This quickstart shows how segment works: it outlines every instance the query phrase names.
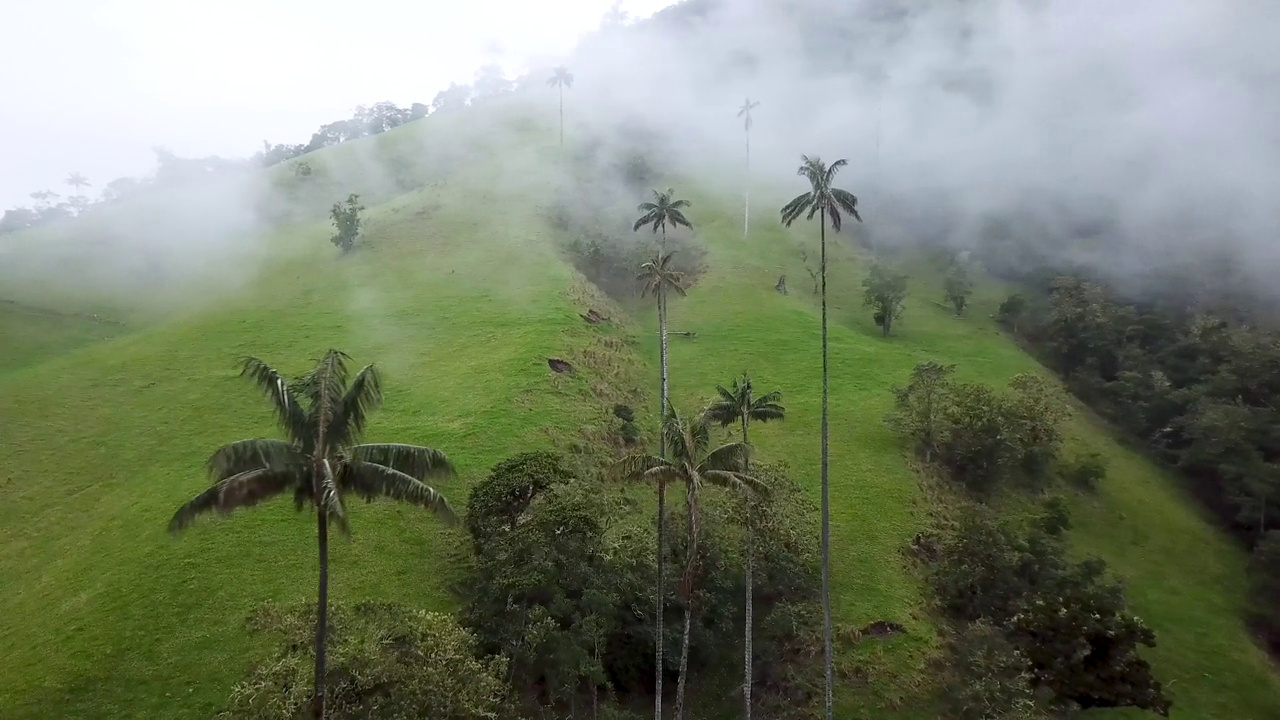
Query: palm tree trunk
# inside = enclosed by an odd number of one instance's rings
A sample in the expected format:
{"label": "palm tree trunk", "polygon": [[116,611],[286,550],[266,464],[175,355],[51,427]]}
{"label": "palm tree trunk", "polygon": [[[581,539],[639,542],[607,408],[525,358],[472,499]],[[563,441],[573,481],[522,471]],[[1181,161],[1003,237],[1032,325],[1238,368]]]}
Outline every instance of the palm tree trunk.
{"label": "palm tree trunk", "polygon": [[[665,637],[664,633],[665,589],[664,577],[665,521],[665,483],[660,482],[658,490],[657,547],[657,578],[656,583],[657,609],[655,623],[655,720],[662,720],[662,714]],[[668,403],[668,346],[665,295],[665,288],[659,285],[658,294],[658,309],[660,329],[660,403],[661,413],[659,439],[659,455],[665,458],[665,436],[661,430],[661,423],[666,414]],[[665,228],[663,233],[665,249]]]}
{"label": "palm tree trunk", "polygon": [[693,579],[697,548],[696,500],[695,486],[690,483],[686,495],[688,544],[684,582],[685,600],[685,609],[682,644],[675,704],[675,720],[684,719],[685,694],[687,683],[688,658],[691,636],[691,626],[693,614]]}
{"label": "palm tree trunk", "polygon": [[564,130],[563,101],[563,83],[559,87],[559,109],[560,131],[560,147],[563,148]]}
{"label": "palm tree trunk", "polygon": [[[748,495],[746,504],[745,595],[744,648],[744,678],[743,682],[744,720],[750,720],[752,715],[753,655],[753,572],[754,534],[751,499]],[[744,413],[742,420],[742,429],[743,443],[748,444],[748,414]],[[748,469],[748,462],[744,460],[744,470]]]}
{"label": "palm tree trunk", "polygon": [[655,720],[663,720],[662,702],[663,698],[664,654],[664,612],[665,608],[664,597],[665,585],[664,581],[665,517],[665,483],[660,482],[658,488],[657,543],[657,558],[656,601],[657,607],[655,619],[655,697],[654,704]]}
{"label": "palm tree trunk", "polygon": [[327,624],[328,557],[327,517],[324,506],[318,506],[317,511],[319,559],[319,579],[315,641],[315,669],[313,707],[315,720],[323,720],[325,713],[325,668],[326,660],[325,651]]}
{"label": "palm tree trunk", "polygon": [[820,451],[821,503],[821,587],[823,614],[824,665],[825,685],[825,720],[833,720],[833,681],[832,626],[830,596],[830,569],[829,564],[830,544],[829,494],[828,389],[828,346],[826,282],[825,207],[820,217],[820,234],[821,332],[822,380]]}
{"label": "palm tree trunk", "polygon": [[744,238],[748,237],[749,215],[749,198],[750,178],[749,174],[750,168],[750,148],[749,129],[746,132],[746,187],[744,191]]}

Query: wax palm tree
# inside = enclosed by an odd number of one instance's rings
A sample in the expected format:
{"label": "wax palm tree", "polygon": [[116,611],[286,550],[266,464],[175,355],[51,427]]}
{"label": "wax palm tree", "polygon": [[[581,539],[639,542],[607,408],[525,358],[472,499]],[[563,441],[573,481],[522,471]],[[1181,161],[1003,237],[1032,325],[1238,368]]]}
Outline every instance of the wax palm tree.
{"label": "wax palm tree", "polygon": [[840,232],[843,211],[861,223],[856,207],[858,200],[853,194],[833,186],[834,176],[848,162],[843,159],[837,160],[828,167],[816,156],[803,155],[797,174],[807,179],[811,185],[810,191],[796,197],[781,209],[781,222],[788,227],[803,214],[810,220],[818,214],[820,222],[820,244],[821,343],[822,365],[821,435],[821,549],[825,687],[825,719],[831,720],[833,711],[832,697],[833,677],[832,634],[829,583],[830,528],[829,523],[828,401],[828,356],[825,229],[828,218],[835,232]]}
{"label": "wax palm tree", "polygon": [[[653,296],[656,300],[658,308],[660,343],[660,413],[665,419],[668,409],[668,347],[666,303],[667,292],[674,291],[683,296],[686,292],[683,286],[683,274],[670,268],[672,253],[654,255],[652,259],[642,265],[636,280],[642,283],[642,297]],[[657,613],[656,677],[655,710],[656,720],[661,720],[661,705],[663,690],[663,656],[664,566],[663,561],[665,546],[665,485],[658,485],[657,532],[657,552],[658,562],[656,583],[658,608]],[[666,457],[666,444],[665,435],[660,433],[659,456]]]}
{"label": "wax palm tree", "polygon": [[318,607],[315,642],[315,715],[323,719],[325,687],[325,641],[328,583],[328,525],[332,521],[345,536],[350,534],[344,498],[351,494],[369,501],[381,496],[428,508],[447,521],[454,520],[453,510],[442,495],[422,481],[429,477],[454,474],[452,464],[441,451],[427,447],[399,444],[357,444],[369,414],[381,401],[380,376],[373,364],[364,367],[348,382],[347,355],[330,349],[308,374],[292,382],[257,358],[244,359],[241,375],[253,381],[269,399],[286,439],[247,439],[218,448],[206,463],[214,484],[181,506],[170,521],[169,531],[176,533],[191,525],[199,514],[215,511],[224,514],[288,492],[292,494],[296,509],[316,508],[319,557]]}
{"label": "wax palm tree", "polygon": [[74,188],[79,193],[80,188],[92,186],[91,184],[80,172],[71,172],[65,182],[66,184]]}
{"label": "wax palm tree", "polygon": [[[704,413],[688,419],[669,406],[663,418],[661,432],[671,458],[642,454],[632,455],[621,461],[618,470],[624,479],[654,482],[660,490],[670,483],[683,483],[686,491],[688,545],[686,563],[681,585],[686,604],[675,710],[675,720],[683,720],[684,704],[693,611],[693,591],[699,527],[699,493],[705,484],[742,491],[768,492],[763,483],[743,471],[751,448],[743,442],[730,443],[709,450],[711,421]],[[655,717],[660,720],[660,703],[655,701]]]}
{"label": "wax palm tree", "polygon": [[750,182],[749,178],[750,164],[750,131],[753,125],[751,111],[759,105],[759,102],[753,102],[747,97],[736,116],[743,119],[746,142],[746,187],[744,191],[744,238],[747,237],[749,221],[749,190]]}
{"label": "wax palm tree", "polygon": [[548,86],[557,87],[559,92],[560,145],[563,149],[564,131],[563,94],[564,88],[571,88],[574,80],[572,73],[564,66],[558,66],[553,71],[552,75],[547,82]]}
{"label": "wax palm tree", "polygon": [[638,205],[637,210],[644,214],[633,224],[633,231],[637,231],[643,226],[651,226],[655,233],[661,231],[662,237],[661,251],[665,253],[667,228],[681,226],[692,228],[691,224],[683,213],[683,209],[691,206],[690,201],[674,199],[674,189],[669,189],[664,192],[653,190],[654,202],[645,202]]}
{"label": "wax palm tree", "polygon": [[[775,391],[755,398],[752,381],[745,371],[740,379],[735,379],[729,388],[720,385],[716,386],[717,396],[706,408],[705,415],[710,420],[724,426],[737,422],[741,424],[742,443],[749,444],[748,429],[751,421],[765,422],[784,419],[785,409],[781,404],[781,392]],[[751,501],[747,497],[746,506],[745,582],[744,663],[743,691],[744,695],[744,720],[750,720],[752,714],[753,648],[753,544],[754,529],[752,524]],[[749,468],[744,464],[744,472],[749,472]]]}

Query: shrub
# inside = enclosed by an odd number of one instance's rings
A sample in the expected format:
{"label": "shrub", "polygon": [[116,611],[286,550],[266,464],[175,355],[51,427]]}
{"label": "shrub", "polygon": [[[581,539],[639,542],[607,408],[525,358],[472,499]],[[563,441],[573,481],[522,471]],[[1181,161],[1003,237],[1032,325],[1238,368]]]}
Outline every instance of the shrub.
{"label": "shrub", "polygon": [[[416,610],[380,603],[361,603],[354,606],[334,605],[329,608],[331,626],[327,646],[326,716],[334,720],[437,718],[441,720],[505,720],[513,717],[505,683],[506,662],[503,658],[479,656],[474,638],[447,615]],[[314,675],[312,634],[315,620],[315,605],[262,607],[249,620],[250,631],[276,637],[273,654],[256,662],[244,679],[233,688],[224,717],[257,720],[288,720],[309,716]]]}
{"label": "shrub", "polygon": [[1098,452],[1090,451],[1073,458],[1069,461],[1063,462],[1059,470],[1059,475],[1064,481],[1077,488],[1090,492],[1095,491],[1106,477],[1107,471],[1107,463],[1105,457]]}
{"label": "shrub", "polygon": [[954,720],[1037,720],[1049,717],[1037,706],[1027,659],[1008,639],[1005,632],[983,620],[962,627],[947,643],[945,664],[941,670],[943,678],[943,699]]}
{"label": "shrub", "polygon": [[359,203],[359,195],[353,193],[348,196],[345,205],[340,202],[333,205],[330,212],[333,224],[337,231],[331,238],[331,242],[345,254],[351,251],[359,234],[362,221],[361,212],[367,208]]}
{"label": "shrub", "polygon": [[1063,539],[1044,531],[1044,520],[1023,531],[997,520],[980,508],[963,514],[953,531],[945,536],[928,573],[930,585],[947,617],[963,626],[981,621],[1006,630],[1006,639],[1025,657],[1033,686],[1051,693],[1055,704],[1087,708],[1132,706],[1167,715],[1170,704],[1139,652],[1139,646],[1154,647],[1155,634],[1127,610],[1120,585],[1107,577],[1105,563],[1095,558],[1076,563],[1067,559]]}

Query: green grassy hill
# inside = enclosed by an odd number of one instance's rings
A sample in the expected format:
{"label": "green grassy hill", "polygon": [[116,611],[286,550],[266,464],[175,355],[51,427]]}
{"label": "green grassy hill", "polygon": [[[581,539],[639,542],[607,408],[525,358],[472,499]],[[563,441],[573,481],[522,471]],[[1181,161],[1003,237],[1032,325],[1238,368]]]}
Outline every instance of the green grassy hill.
{"label": "green grassy hill", "polygon": [[[387,402],[371,423],[369,439],[430,444],[451,453],[462,474],[441,488],[460,507],[469,485],[506,454],[550,445],[569,450],[603,423],[609,404],[625,399],[656,420],[656,320],[647,306],[613,308],[558,255],[556,235],[541,214],[554,184],[532,171],[552,149],[533,131],[510,133],[507,144],[480,152],[470,129],[471,157],[438,166],[415,154],[458,144],[462,126],[432,119],[315,155],[338,188],[358,190],[370,157],[394,158],[404,178],[373,193],[362,249],[337,260],[324,221],[294,224],[263,237],[262,264],[213,303],[107,335],[2,315],[4,332],[22,340],[0,346],[0,490],[0,668],[0,717],[208,718],[243,671],[252,640],[242,631],[245,615],[263,599],[310,599],[316,578],[313,528],[285,502],[205,521],[178,539],[164,533],[173,509],[204,486],[201,464],[216,445],[273,431],[269,409],[236,374],[236,358],[250,353],[293,373],[331,345],[385,369]],[[842,662],[863,668],[868,683],[841,687],[839,718],[930,717],[924,661],[936,639],[921,590],[900,555],[904,542],[924,525],[925,497],[882,417],[915,362],[929,358],[958,363],[961,375],[994,383],[1038,367],[988,320],[996,297],[980,297],[968,319],[956,319],[932,302],[940,287],[920,273],[895,338],[883,339],[861,306],[859,257],[839,238],[832,268],[831,404],[834,604],[838,621],[853,628],[880,618],[905,624],[906,635],[842,648]],[[1097,497],[1075,499],[1072,539],[1081,552],[1099,553],[1127,580],[1131,602],[1156,631],[1160,645],[1150,656],[1181,718],[1272,718],[1280,699],[1280,679],[1238,622],[1244,556],[1204,521],[1170,478],[1118,446],[1081,411],[1072,426],[1073,442],[1110,455],[1113,473]],[[708,251],[707,269],[687,298],[672,303],[672,329],[697,331],[696,339],[672,338],[672,398],[686,408],[746,369],[762,388],[783,390],[790,418],[752,433],[763,457],[783,460],[818,495],[819,330],[816,299],[809,296],[794,247],[813,242],[811,226],[783,232],[763,210],[744,242],[733,201],[699,196],[690,214]],[[332,598],[379,598],[446,609],[456,537],[419,511],[375,503],[352,509],[353,540],[332,546]],[[610,329],[585,325],[577,313],[604,306],[620,321]],[[573,376],[550,372],[548,357],[563,357],[579,369]],[[783,271],[791,280],[790,296],[772,290]],[[760,197],[752,204],[771,209],[778,199]]]}

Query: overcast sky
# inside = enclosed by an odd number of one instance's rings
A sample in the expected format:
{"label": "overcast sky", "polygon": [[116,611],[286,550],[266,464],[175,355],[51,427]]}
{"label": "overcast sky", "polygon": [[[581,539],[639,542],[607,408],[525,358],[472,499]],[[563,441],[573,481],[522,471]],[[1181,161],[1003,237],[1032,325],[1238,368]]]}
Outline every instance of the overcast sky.
{"label": "overcast sky", "polygon": [[[305,142],[319,124],[348,116],[355,104],[428,102],[451,81],[470,81],[479,66],[496,61],[515,74],[528,58],[568,52],[581,34],[597,27],[613,0],[468,0],[462,3],[400,0],[226,0],[192,3],[169,0],[17,0],[4,4],[6,38],[0,45],[0,210],[29,202],[28,193],[47,187],[66,194],[62,182],[70,171],[83,172],[93,183],[93,194],[114,177],[145,174],[153,167],[152,146],[162,145],[185,157],[212,154],[243,157],[257,150],[263,142]],[[621,7],[635,17],[646,17],[675,0],[622,0]]]}

